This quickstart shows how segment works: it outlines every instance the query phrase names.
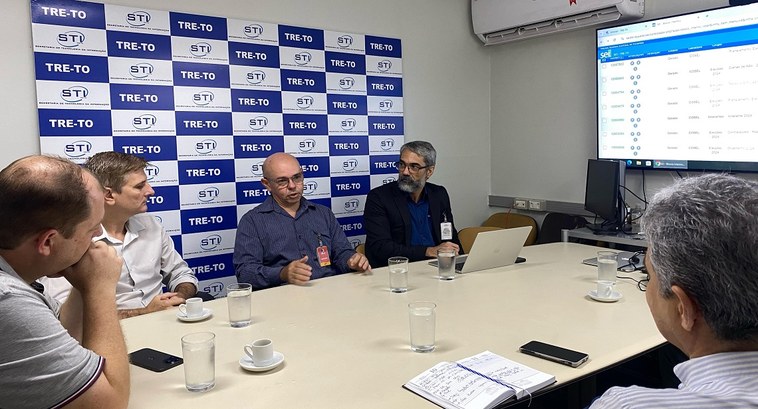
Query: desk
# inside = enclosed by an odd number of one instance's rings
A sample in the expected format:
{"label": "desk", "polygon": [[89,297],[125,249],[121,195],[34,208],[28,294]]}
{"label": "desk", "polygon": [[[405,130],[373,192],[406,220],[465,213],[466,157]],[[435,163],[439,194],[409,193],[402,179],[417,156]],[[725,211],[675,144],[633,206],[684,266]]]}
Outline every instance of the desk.
{"label": "desk", "polygon": [[625,233],[621,232],[613,233],[604,233],[598,234],[585,227],[574,229],[562,229],[562,241],[568,242],[570,238],[574,238],[605,242],[647,248],[648,245],[644,235]]}
{"label": "desk", "polygon": [[[436,406],[401,387],[405,382],[441,361],[453,361],[488,350],[556,376],[554,388],[589,375],[662,344],[665,340],[658,332],[648,310],[644,296],[632,281],[620,280],[617,288],[625,295],[619,302],[607,304],[592,301],[586,294],[595,286],[596,268],[580,264],[583,259],[594,256],[598,248],[574,243],[555,243],[524,248],[521,254],[528,262],[503,268],[459,275],[452,282],[435,279],[436,269],[425,262],[411,263],[408,293],[389,293],[387,268],[376,269],[372,274],[348,274],[316,280],[304,287],[289,285],[252,293],[253,324],[241,329],[229,327],[226,300],[222,299],[206,303],[215,315],[209,320],[193,323],[179,322],[174,309],[122,320],[129,352],[149,346],[181,357],[180,336],[190,332],[211,331],[216,334],[216,388],[206,393],[192,393],[185,390],[182,366],[158,374],[131,365],[131,408],[296,408],[431,408]],[[413,353],[409,348],[408,301],[429,300],[437,303],[437,349],[431,353]],[[284,354],[285,364],[270,372],[248,373],[238,366],[244,344],[261,337],[272,338],[276,350]],[[589,353],[589,361],[577,369],[518,353],[518,347],[532,338]]]}

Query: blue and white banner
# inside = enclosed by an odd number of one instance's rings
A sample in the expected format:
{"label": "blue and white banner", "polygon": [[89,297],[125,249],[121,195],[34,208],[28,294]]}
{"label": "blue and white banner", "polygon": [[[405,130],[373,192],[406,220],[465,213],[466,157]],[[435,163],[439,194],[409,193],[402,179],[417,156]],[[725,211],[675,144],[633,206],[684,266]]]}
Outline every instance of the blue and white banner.
{"label": "blue and white banner", "polygon": [[31,6],[41,151],[82,163],[97,152],[112,150],[141,156],[151,162],[146,173],[157,194],[148,201],[150,211],[163,225],[201,281],[201,289],[221,296],[234,273],[231,261],[238,218],[270,196],[260,182],[263,160],[272,153],[284,151],[297,156],[304,170],[306,198],[331,207],[351,242],[356,246],[365,240],[362,216],[366,195],[371,188],[395,180],[397,173],[393,166],[404,141],[402,51],[399,39],[278,24],[69,0],[31,0]]}

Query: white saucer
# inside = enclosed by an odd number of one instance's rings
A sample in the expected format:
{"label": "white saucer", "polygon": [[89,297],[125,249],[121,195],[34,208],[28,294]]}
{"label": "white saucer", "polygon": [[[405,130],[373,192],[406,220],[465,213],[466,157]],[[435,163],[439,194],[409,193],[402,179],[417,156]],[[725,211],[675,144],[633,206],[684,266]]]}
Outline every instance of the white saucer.
{"label": "white saucer", "polygon": [[623,297],[621,293],[617,291],[613,291],[610,297],[606,298],[602,297],[598,297],[596,288],[592,290],[590,290],[588,295],[594,300],[601,302],[615,302],[619,300]]}
{"label": "white saucer", "polygon": [[256,365],[248,355],[243,356],[239,361],[240,366],[244,369],[249,371],[258,372],[268,371],[273,369],[277,367],[284,361],[284,357],[282,353],[274,351],[273,358],[269,364],[265,365]]}
{"label": "white saucer", "polygon": [[203,308],[203,312],[200,316],[194,317],[187,317],[183,312],[182,314],[181,310],[177,311],[176,315],[179,320],[187,322],[194,322],[203,320],[208,318],[213,315],[212,314],[212,310],[208,308]]}

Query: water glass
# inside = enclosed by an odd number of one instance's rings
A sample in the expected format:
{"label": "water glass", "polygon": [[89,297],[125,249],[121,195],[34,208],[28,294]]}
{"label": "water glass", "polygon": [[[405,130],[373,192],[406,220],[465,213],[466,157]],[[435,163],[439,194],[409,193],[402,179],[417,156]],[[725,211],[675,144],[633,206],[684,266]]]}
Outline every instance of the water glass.
{"label": "water glass", "polygon": [[215,334],[211,332],[199,332],[185,335],[181,338],[183,362],[185,377],[185,384],[188,391],[195,392],[205,392],[211,389],[215,386]]}
{"label": "water glass", "polygon": [[439,279],[444,280],[453,280],[455,276],[455,268],[456,254],[454,250],[448,249],[437,249],[438,275]]}
{"label": "water glass", "polygon": [[422,301],[414,302],[408,304],[409,309],[410,329],[410,341],[411,349],[416,352],[432,352],[435,348],[435,328],[436,314],[435,312],[436,304],[432,302]]}
{"label": "water glass", "polygon": [[236,284],[227,285],[227,299],[230,325],[235,328],[248,326],[251,322],[251,296],[252,288],[251,284],[245,283],[240,283]]}
{"label": "water glass", "polygon": [[398,256],[388,258],[389,280],[390,292],[401,293],[407,292],[408,287],[408,265],[409,261],[407,257],[402,257]]}

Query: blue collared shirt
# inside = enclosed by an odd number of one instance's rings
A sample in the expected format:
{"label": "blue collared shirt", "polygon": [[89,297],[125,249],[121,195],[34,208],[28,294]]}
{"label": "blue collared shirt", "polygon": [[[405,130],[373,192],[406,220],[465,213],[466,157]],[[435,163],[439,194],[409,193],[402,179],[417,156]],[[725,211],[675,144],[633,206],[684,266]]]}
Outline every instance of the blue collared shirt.
{"label": "blue collared shirt", "polygon": [[[291,262],[307,255],[309,265],[313,268],[311,279],[341,274],[350,271],[347,261],[355,252],[331,210],[324,206],[301,199],[301,204],[294,218],[278,205],[270,196],[261,204],[244,215],[238,224],[233,261],[238,282],[251,283],[254,289],[262,289],[276,286],[286,283],[280,279],[280,270]],[[321,267],[315,250],[321,245],[327,245],[332,265]]]}
{"label": "blue collared shirt", "polygon": [[418,202],[414,202],[409,195],[407,203],[411,219],[411,245],[416,246],[424,246],[431,247],[436,245],[431,230],[429,210],[429,205],[425,188]]}

